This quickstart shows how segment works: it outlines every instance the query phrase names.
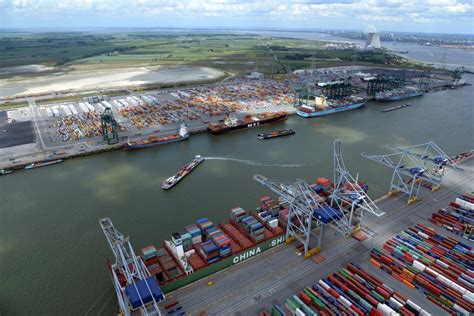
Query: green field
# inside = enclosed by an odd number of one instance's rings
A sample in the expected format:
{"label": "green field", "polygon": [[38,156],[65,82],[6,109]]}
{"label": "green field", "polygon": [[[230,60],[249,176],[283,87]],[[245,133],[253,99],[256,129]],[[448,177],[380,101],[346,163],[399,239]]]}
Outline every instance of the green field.
{"label": "green field", "polygon": [[[40,64],[50,66],[69,66],[79,69],[109,69],[125,67],[150,66],[163,65],[168,66],[183,65],[206,66],[217,68],[227,72],[238,73],[257,71],[273,74],[285,73],[288,67],[292,70],[311,67],[322,67],[364,63],[391,65],[403,63],[402,59],[391,56],[382,51],[372,52],[349,50],[328,50],[323,48],[324,42],[298,39],[265,37],[257,35],[212,34],[180,33],[176,34],[150,33],[109,33],[105,34],[93,33],[5,33],[0,36],[0,67]],[[279,63],[274,60],[274,55],[278,58]]]}

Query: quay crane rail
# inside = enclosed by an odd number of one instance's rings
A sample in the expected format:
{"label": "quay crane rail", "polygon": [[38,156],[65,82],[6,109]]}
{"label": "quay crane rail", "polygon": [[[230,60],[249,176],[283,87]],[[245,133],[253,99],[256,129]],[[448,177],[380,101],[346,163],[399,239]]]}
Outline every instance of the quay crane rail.
{"label": "quay crane rail", "polygon": [[99,221],[100,225],[115,258],[115,263],[110,266],[111,272],[120,310],[124,315],[129,316],[136,311],[140,311],[141,315],[161,315],[158,302],[164,300],[164,296],[156,281],[146,268],[141,258],[137,257],[128,237],[126,237],[115,228],[110,218],[104,218]]}
{"label": "quay crane rail", "polygon": [[[408,197],[407,205],[417,201],[420,188],[423,181],[431,186],[432,191],[439,190],[443,175],[444,165],[449,164],[454,167],[455,166],[451,159],[433,142],[429,142],[424,144],[407,147],[398,147],[391,145],[385,146],[394,151],[394,153],[379,155],[370,155],[363,153],[361,155],[366,158],[384,165],[394,170],[391,181],[389,195],[392,195],[397,192],[404,192]],[[432,157],[427,154],[431,150],[435,150],[439,156]],[[417,154],[413,149],[425,148],[422,154]],[[429,168],[428,162],[437,166],[434,170]]]}
{"label": "quay crane rail", "polygon": [[341,148],[341,141],[337,138],[334,142],[334,188],[331,199],[330,205],[333,207],[337,207],[341,210],[343,210],[344,206],[348,206],[348,211],[349,215],[348,226],[353,227],[354,216],[359,218],[359,227],[364,211],[368,212],[379,217],[384,215],[385,213],[377,207],[377,206],[361,187],[357,175],[355,179],[346,168],[343,158]]}

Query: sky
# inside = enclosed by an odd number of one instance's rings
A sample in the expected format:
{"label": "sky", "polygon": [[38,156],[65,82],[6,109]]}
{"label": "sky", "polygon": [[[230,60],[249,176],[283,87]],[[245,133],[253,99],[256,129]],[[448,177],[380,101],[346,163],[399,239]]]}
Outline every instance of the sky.
{"label": "sky", "polygon": [[473,0],[263,0],[259,1],[245,0],[55,0],[0,0],[0,29],[19,28],[55,28],[60,29],[80,27],[159,27],[182,28],[262,28],[295,29],[348,29],[366,31],[396,31],[474,34],[473,9]]}

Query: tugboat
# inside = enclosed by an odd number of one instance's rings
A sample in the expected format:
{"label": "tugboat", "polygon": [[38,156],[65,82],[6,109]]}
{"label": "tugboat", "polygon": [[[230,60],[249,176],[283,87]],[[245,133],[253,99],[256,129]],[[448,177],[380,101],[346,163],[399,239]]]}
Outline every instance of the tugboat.
{"label": "tugboat", "polygon": [[286,129],[284,130],[276,131],[269,133],[261,133],[257,135],[257,139],[261,140],[279,137],[292,135],[296,132],[290,129]]}
{"label": "tugboat", "polygon": [[199,155],[197,155],[193,161],[180,169],[176,174],[172,176],[165,180],[162,184],[162,189],[167,190],[172,188],[195,168],[204,161],[203,157]]}

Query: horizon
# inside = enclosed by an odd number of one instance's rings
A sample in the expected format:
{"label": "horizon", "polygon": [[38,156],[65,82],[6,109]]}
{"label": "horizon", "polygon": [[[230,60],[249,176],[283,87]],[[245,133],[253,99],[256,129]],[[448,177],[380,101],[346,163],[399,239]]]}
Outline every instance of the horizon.
{"label": "horizon", "polygon": [[446,34],[474,35],[474,27],[472,18],[474,5],[468,0],[383,0],[288,0],[273,2],[266,0],[262,1],[240,0],[153,1],[149,0],[83,0],[79,1],[67,0],[59,2],[44,0],[0,0],[0,30],[19,30],[48,29],[52,30],[65,29],[157,28],[180,29],[237,29],[308,30],[315,31],[322,30],[347,31]]}

